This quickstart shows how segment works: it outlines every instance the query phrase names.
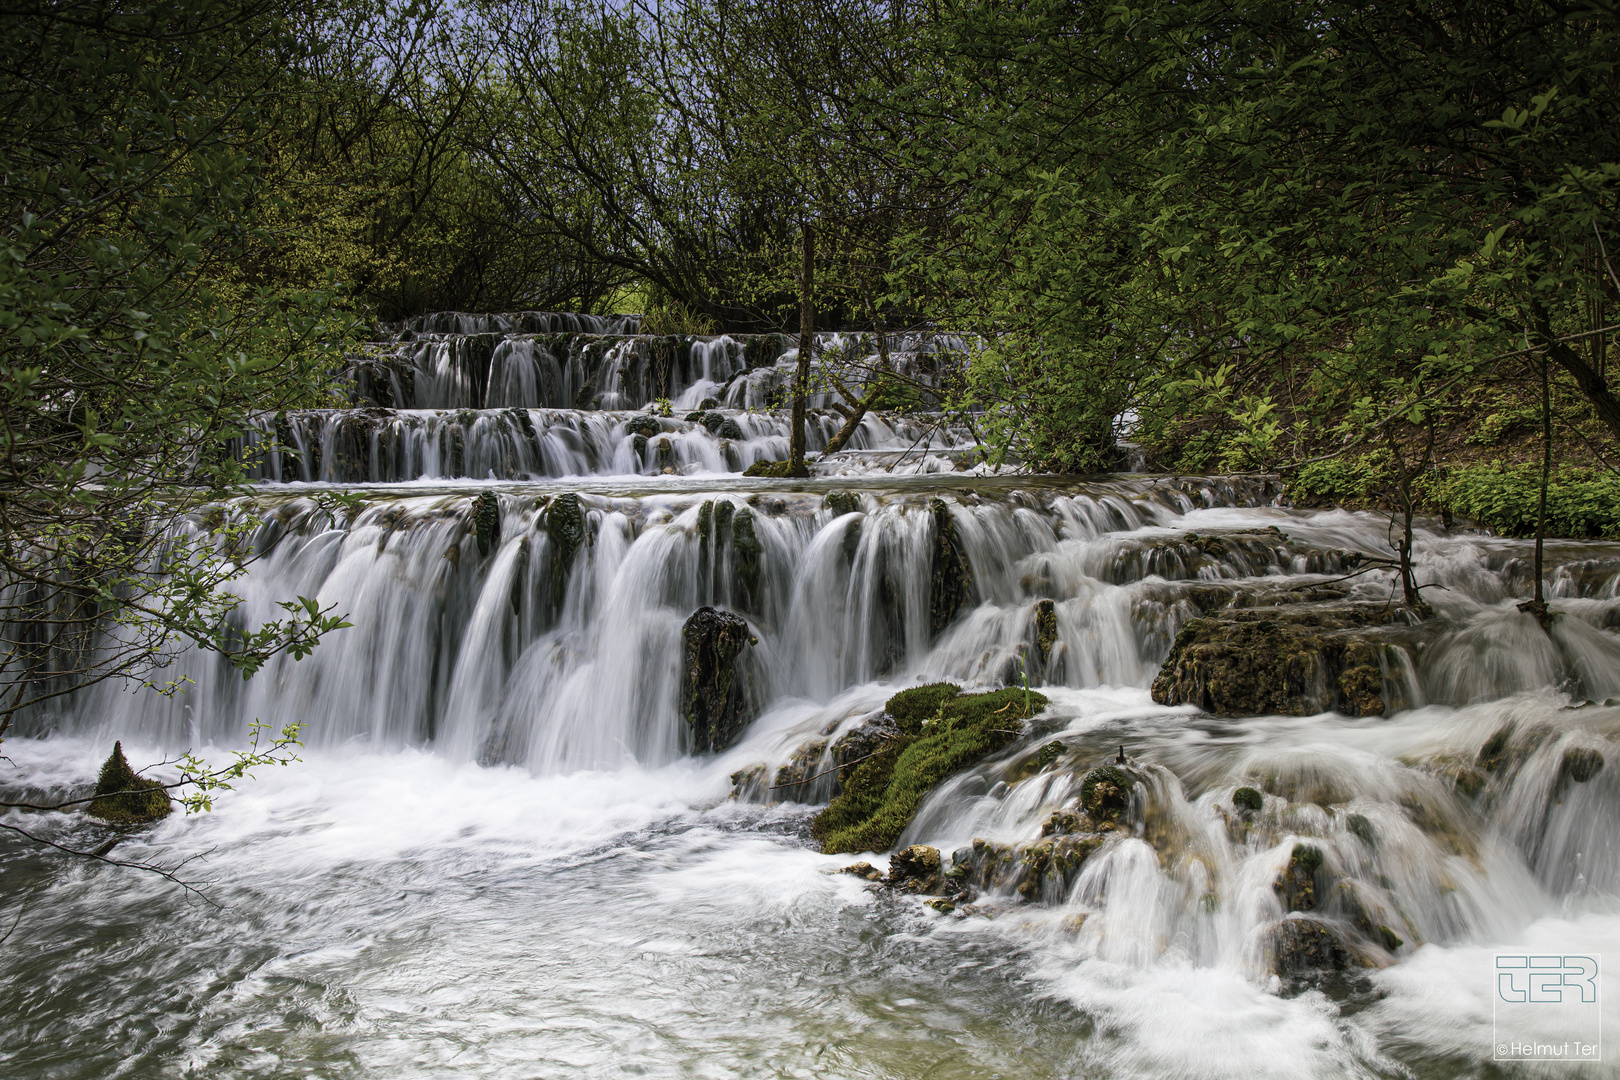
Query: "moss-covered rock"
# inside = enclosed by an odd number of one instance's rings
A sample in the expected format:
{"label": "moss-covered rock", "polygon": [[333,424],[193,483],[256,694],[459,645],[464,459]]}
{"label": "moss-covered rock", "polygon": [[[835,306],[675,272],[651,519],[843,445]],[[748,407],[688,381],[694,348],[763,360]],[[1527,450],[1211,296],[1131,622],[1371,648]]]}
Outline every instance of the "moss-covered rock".
{"label": "moss-covered rock", "polygon": [[1192,704],[1217,715],[1309,715],[1334,709],[1355,716],[1383,715],[1387,708],[1379,656],[1384,648],[1421,618],[1421,614],[1397,605],[1343,604],[1326,607],[1293,607],[1237,610],[1191,620],[1181,629],[1151,689],[1154,700],[1164,705]]}
{"label": "moss-covered rock", "polygon": [[499,499],[493,492],[483,492],[473,502],[473,520],[475,536],[481,557],[487,557],[491,549],[499,545],[501,534],[500,506]]}
{"label": "moss-covered rock", "polygon": [[1586,783],[1604,769],[1605,760],[1602,753],[1595,749],[1578,747],[1566,750],[1560,763],[1561,774],[1578,783]]}
{"label": "moss-covered rock", "polygon": [[845,491],[831,491],[826,494],[822,503],[836,515],[843,515],[859,511],[861,507],[860,497],[856,493]]}
{"label": "moss-covered rock", "polygon": [[893,888],[916,893],[932,893],[939,889],[941,882],[941,857],[938,849],[924,845],[913,845],[891,856],[887,885]]}
{"label": "moss-covered rock", "polygon": [[1050,599],[1042,599],[1036,603],[1034,613],[1037,653],[1043,667],[1050,662],[1058,639],[1058,627],[1054,601]]}
{"label": "moss-covered rock", "polygon": [[[888,850],[911,820],[925,795],[940,781],[1016,740],[1025,716],[1026,694],[1022,689],[964,695],[948,683],[910,689],[894,696],[885,707],[897,732],[842,780],[842,791],[812,823],[812,834],[826,852]],[[1038,713],[1048,702],[1042,694],[1028,694],[1031,712]]]}
{"label": "moss-covered rock", "polygon": [[662,426],[657,418],[649,414],[642,413],[634,416],[625,423],[626,431],[649,440],[659,436],[662,431]]}
{"label": "moss-covered rock", "polygon": [[1232,803],[1236,809],[1252,812],[1257,812],[1263,807],[1263,796],[1257,789],[1250,787],[1240,787],[1233,792]]}
{"label": "moss-covered rock", "polygon": [[551,503],[546,512],[546,530],[551,543],[553,596],[560,600],[575,558],[585,540],[585,518],[578,495],[570,492],[559,495]]}
{"label": "moss-covered rock", "polygon": [[968,600],[970,592],[971,570],[958,539],[954,520],[944,499],[934,498],[929,501],[929,511],[933,518],[935,539],[932,557],[930,588],[930,620],[932,633],[937,636],[947,628]]}
{"label": "moss-covered rock", "polygon": [[1092,818],[1104,822],[1117,821],[1128,808],[1130,791],[1134,785],[1127,775],[1117,767],[1109,765],[1091,769],[1081,781],[1080,804]]}
{"label": "moss-covered rock", "polygon": [[751,508],[739,505],[731,519],[731,529],[733,552],[733,568],[736,580],[743,593],[737,599],[738,606],[744,610],[757,610],[760,598],[763,546],[756,534]]}
{"label": "moss-covered rock", "polygon": [[1369,848],[1377,848],[1377,835],[1369,819],[1359,814],[1350,814],[1346,820],[1346,827],[1348,831],[1359,839]]}
{"label": "moss-covered rock", "polygon": [[809,476],[808,468],[802,464],[796,471],[792,466],[791,461],[784,460],[780,461],[757,461],[744,470],[743,476],[757,478],[805,478]]}
{"label": "moss-covered rock", "polygon": [[707,606],[698,609],[683,625],[684,657],[681,710],[688,724],[694,752],[716,752],[727,748],[753,718],[738,660],[745,648],[753,643],[746,621],[735,614]]}
{"label": "moss-covered rock", "polygon": [[141,824],[161,819],[171,812],[170,801],[160,782],[146,779],[135,773],[123,754],[120,742],[115,742],[114,750],[102,767],[92,801],[86,805],[86,813],[109,822],[123,824]]}
{"label": "moss-covered rock", "polygon": [[1324,860],[1321,850],[1312,845],[1296,844],[1291,853],[1289,860],[1273,886],[1286,911],[1311,912],[1318,907],[1317,877],[1323,866]]}
{"label": "moss-covered rock", "polygon": [[733,418],[725,417],[715,432],[718,438],[735,441],[742,441],[746,436],[739,424]]}
{"label": "moss-covered rock", "polygon": [[1054,740],[1042,745],[1036,756],[1036,766],[1038,770],[1044,770],[1061,757],[1066,750],[1066,746],[1062,742]]}

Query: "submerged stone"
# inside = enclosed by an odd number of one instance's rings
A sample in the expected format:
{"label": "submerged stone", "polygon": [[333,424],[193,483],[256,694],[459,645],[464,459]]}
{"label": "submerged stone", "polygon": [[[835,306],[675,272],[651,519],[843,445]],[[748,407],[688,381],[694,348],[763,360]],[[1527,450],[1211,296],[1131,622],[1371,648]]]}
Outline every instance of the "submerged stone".
{"label": "submerged stone", "polygon": [[734,557],[733,567],[736,579],[745,594],[738,598],[738,606],[748,611],[757,608],[760,593],[763,546],[756,536],[751,508],[745,506],[736,507],[731,520],[731,528]]}
{"label": "submerged stone", "polygon": [[684,667],[680,708],[687,722],[694,752],[716,752],[726,749],[753,718],[749,710],[748,696],[738,661],[744,649],[753,642],[747,622],[738,615],[707,606],[698,609],[683,625]]}
{"label": "submerged stone", "polygon": [[1034,619],[1036,630],[1036,643],[1038,656],[1043,665],[1050,662],[1058,637],[1058,627],[1054,601],[1050,599],[1041,599],[1035,606]]}
{"label": "submerged stone", "polygon": [[106,821],[119,824],[143,824],[166,817],[172,810],[167,793],[159,782],[140,777],[128,763],[121,749],[121,742],[116,742],[113,751],[102,767],[92,801],[85,806],[88,814]]}

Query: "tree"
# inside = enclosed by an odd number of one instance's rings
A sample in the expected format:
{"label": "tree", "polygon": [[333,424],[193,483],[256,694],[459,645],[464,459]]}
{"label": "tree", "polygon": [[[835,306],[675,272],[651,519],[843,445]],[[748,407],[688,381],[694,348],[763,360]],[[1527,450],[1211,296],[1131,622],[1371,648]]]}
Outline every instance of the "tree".
{"label": "tree", "polygon": [[248,562],[251,519],[213,504],[245,475],[227,445],[247,431],[253,414],[326,401],[331,372],[353,320],[334,304],[331,290],[282,288],[255,282],[244,269],[282,240],[265,225],[279,208],[265,172],[272,134],[262,111],[306,46],[291,34],[283,6],[238,0],[162,0],[136,5],[82,2],[32,5],[8,17],[0,34],[0,165],[6,243],[0,253],[0,617],[0,739],[17,721],[97,682],[122,677],[173,693],[149,679],[181,647],[219,650],[246,677],[280,650],[300,657],[342,621],[310,600],[288,598],[288,617],[255,627],[239,625],[231,584]]}

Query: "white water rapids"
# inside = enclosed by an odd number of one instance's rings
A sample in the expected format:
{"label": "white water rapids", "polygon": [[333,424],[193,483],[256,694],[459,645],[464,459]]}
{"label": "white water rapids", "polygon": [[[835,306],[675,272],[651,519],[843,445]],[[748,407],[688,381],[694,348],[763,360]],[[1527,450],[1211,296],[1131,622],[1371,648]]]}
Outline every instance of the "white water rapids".
{"label": "white water rapids", "polygon": [[[333,604],[353,622],[303,661],[278,660],[246,684],[210,657],[187,654],[164,677],[191,680],[172,700],[110,684],[29,722],[8,744],[10,790],[61,795],[88,785],[116,737],[138,769],[191,746],[216,759],[241,742],[251,721],[307,723],[302,763],[262,770],[202,814],[135,831],[118,851],[188,864],[207,902],[160,879],[0,843],[0,1075],[14,1078],[187,1077],[1445,1077],[1609,1075],[1604,1064],[1517,1066],[1492,1061],[1492,956],[1499,952],[1598,954],[1605,1026],[1620,1020],[1620,757],[1620,604],[1620,545],[1565,541],[1549,544],[1550,634],[1514,607],[1528,592],[1528,545],[1464,532],[1421,531],[1418,570],[1438,619],[1381,659],[1392,715],[1220,718],[1154,703],[1148,689],[1177,632],[1214,595],[1259,598],[1344,575],[1354,553],[1389,555],[1386,522],[1370,514],[1289,511],[1261,483],[889,475],[855,455],[811,481],[745,481],[718,467],[649,476],[636,467],[564,481],[434,483],[428,470],[388,485],[273,484],[228,509],[261,518],[242,616],[251,624],[295,594]],[[1031,680],[1053,703],[1009,749],[939,785],[900,843],[1032,842],[1053,810],[1073,804],[1081,774],[1122,750],[1145,776],[1159,831],[1110,840],[1061,894],[1002,898],[948,914],[836,870],[866,856],[819,854],[807,833],[816,806],[733,789],[732,774],[787,764],[806,744],[854,728],[901,688],[946,678],[972,688],[1019,684],[1043,598],[1055,602],[1056,646]],[[1303,840],[1401,942],[1368,966],[1298,986],[1270,974],[1260,946],[1284,913],[1272,884]],[[707,603],[742,612],[757,640],[743,662],[757,718],[724,753],[694,756],[679,704],[682,622]],[[930,563],[944,513],[971,570],[967,603],[938,635],[930,627]],[[1457,776],[1503,731],[1518,762],[1475,799]],[[84,847],[107,828],[78,815],[29,815],[30,826]],[[549,522],[565,494],[578,495],[585,540],[568,561]],[[1263,789],[1265,810],[1241,830],[1230,825],[1235,788]],[[1390,575],[1374,571],[1344,583],[1354,600],[1388,600]],[[583,412],[565,422],[607,427],[606,453],[627,445],[622,417]],[[474,499],[496,495],[500,530],[480,552]],[[1596,750],[1608,767],[1572,784],[1566,754]],[[1188,534],[1232,538],[1225,556],[1194,559]],[[1031,763],[1054,740],[1063,746],[1055,767]]]}

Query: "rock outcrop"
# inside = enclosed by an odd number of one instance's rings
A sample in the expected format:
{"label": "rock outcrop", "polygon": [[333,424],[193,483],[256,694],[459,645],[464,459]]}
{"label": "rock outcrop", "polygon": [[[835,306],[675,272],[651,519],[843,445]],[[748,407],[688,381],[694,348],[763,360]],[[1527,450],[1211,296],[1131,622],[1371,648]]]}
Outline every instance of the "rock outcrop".
{"label": "rock outcrop", "polygon": [[747,690],[738,661],[746,647],[754,643],[747,622],[738,615],[707,606],[698,609],[683,625],[684,655],[681,710],[688,724],[693,752],[715,752],[726,749],[753,718]]}
{"label": "rock outcrop", "polygon": [[930,598],[930,613],[931,631],[936,637],[947,628],[968,600],[970,594],[971,570],[956,533],[955,525],[948,505],[941,498],[929,500],[929,509],[934,521],[935,540],[932,558]]}
{"label": "rock outcrop", "polygon": [[1194,704],[1208,712],[1224,716],[1306,715],[1335,710],[1354,716],[1384,715],[1388,711],[1381,655],[1422,618],[1419,613],[1400,605],[1346,603],[1329,606],[1256,608],[1225,611],[1216,616],[1193,619],[1181,629],[1151,690],[1154,700],[1165,705]]}

